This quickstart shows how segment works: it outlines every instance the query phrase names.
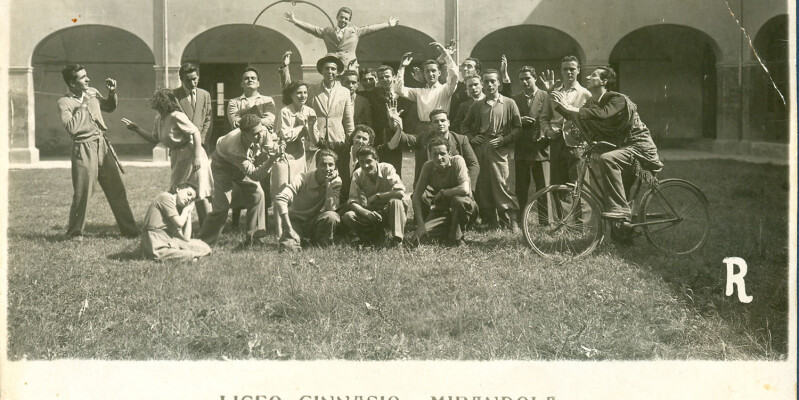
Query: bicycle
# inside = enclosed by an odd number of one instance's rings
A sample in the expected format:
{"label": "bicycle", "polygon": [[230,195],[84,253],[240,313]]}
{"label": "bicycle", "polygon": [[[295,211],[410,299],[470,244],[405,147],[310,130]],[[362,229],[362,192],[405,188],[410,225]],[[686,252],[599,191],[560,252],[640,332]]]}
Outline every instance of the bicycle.
{"label": "bicycle", "polygon": [[[603,240],[605,224],[602,217],[604,193],[600,185],[593,186],[588,182],[600,182],[591,162],[598,154],[599,148],[617,148],[613,144],[605,142],[588,143],[577,167],[579,179],[575,184],[551,185],[537,192],[525,207],[522,221],[524,237],[535,252],[544,257],[562,256],[579,257],[592,253]],[[671,255],[685,255],[698,250],[704,246],[709,236],[710,220],[707,197],[697,186],[685,180],[672,178],[659,181],[649,172],[645,180],[639,175],[629,187],[627,199],[631,207],[632,221],[616,228],[634,233],[640,228],[649,242],[661,252]],[[640,192],[647,185],[649,190]],[[643,192],[638,203],[638,194]]]}

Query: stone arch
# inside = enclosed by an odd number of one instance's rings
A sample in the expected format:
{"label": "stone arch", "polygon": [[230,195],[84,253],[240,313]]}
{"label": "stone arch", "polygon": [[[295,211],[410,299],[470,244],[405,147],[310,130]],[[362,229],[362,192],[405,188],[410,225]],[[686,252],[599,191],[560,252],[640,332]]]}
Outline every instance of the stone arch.
{"label": "stone arch", "polygon": [[[227,24],[211,28],[197,35],[187,44],[182,54],[181,63],[190,62],[200,65],[200,87],[210,92],[214,110],[213,133],[216,137],[225,134],[230,128],[225,113],[228,101],[241,95],[240,76],[247,66],[255,67],[259,71],[260,83],[259,93],[273,97],[280,108],[281,88],[277,70],[282,64],[282,56],[286,50],[292,51],[292,62],[290,70],[293,79],[303,79],[302,57],[296,45],[284,35],[276,30],[259,25],[243,24]],[[224,100],[221,104],[218,100],[220,93]]]}
{"label": "stone arch", "polygon": [[[789,78],[789,26],[788,15],[784,14],[770,19],[761,27],[753,41],[754,48],[769,72],[765,71],[759,63],[752,66],[751,83],[751,97],[749,103],[749,116],[752,139],[784,143],[789,143],[790,125],[789,110],[791,92]],[[784,97],[785,102],[772,84],[772,80]]]}
{"label": "stone arch", "polygon": [[658,24],[640,28],[625,35],[614,47],[610,56],[610,64],[618,72],[618,90],[628,95],[638,106],[641,117],[650,129],[655,139],[660,143],[673,140],[682,141],[686,138],[716,138],[716,105],[717,99],[716,64],[721,58],[720,48],[710,36],[700,30],[682,25]]}
{"label": "stone arch", "polygon": [[92,81],[92,85],[105,95],[105,77],[112,77],[117,80],[119,102],[113,117],[105,115],[104,119],[108,127],[108,136],[120,153],[131,153],[146,152],[151,146],[140,141],[128,134],[119,118],[126,117],[140,122],[145,126],[151,124],[153,114],[147,102],[155,89],[154,56],[151,49],[141,38],[130,32],[116,27],[104,25],[82,25],[62,29],[47,36],[38,43],[30,57],[33,68],[33,85],[35,106],[35,135],[36,145],[43,156],[64,156],[69,154],[71,142],[61,123],[55,102],[67,91],[60,71],[66,64],[75,63],[85,66],[88,75]]}
{"label": "stone arch", "polygon": [[435,40],[425,33],[410,27],[400,25],[389,29],[384,29],[364,36],[360,39],[356,54],[360,66],[375,68],[385,64],[396,68],[403,54],[408,51],[414,51],[414,58],[421,60],[438,57],[438,53],[429,44]]}
{"label": "stone arch", "polygon": [[541,71],[558,67],[558,63],[564,56],[573,55],[584,62],[585,54],[579,43],[573,37],[562,31],[548,26],[524,24],[512,26],[499,29],[487,35],[480,40],[471,51],[471,56],[480,59],[483,69],[490,68],[499,68],[501,56],[505,54],[509,63],[508,71],[514,86],[514,93],[522,89],[516,81],[515,71],[525,65],[530,65]]}

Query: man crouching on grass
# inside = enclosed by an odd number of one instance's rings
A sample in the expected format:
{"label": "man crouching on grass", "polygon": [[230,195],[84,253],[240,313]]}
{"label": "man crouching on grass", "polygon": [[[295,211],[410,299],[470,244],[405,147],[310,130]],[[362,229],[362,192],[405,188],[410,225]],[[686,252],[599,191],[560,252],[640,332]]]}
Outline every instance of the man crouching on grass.
{"label": "man crouching on grass", "polygon": [[450,156],[450,142],[441,135],[430,140],[427,145],[429,161],[425,162],[421,170],[412,198],[415,219],[417,226],[416,235],[421,242],[425,237],[436,240],[443,239],[444,243],[453,246],[459,246],[463,244],[464,232],[469,221],[476,211],[476,205],[472,198],[470,180],[466,163],[461,155]]}
{"label": "man crouching on grass", "polygon": [[330,245],[333,241],[335,231],[340,221],[340,216],[336,213],[339,203],[339,199],[342,182],[336,168],[337,156],[332,150],[322,149],[317,152],[315,158],[317,169],[297,176],[275,196],[275,208],[278,215],[277,224],[277,233],[280,243],[280,250],[300,250],[301,239],[306,239],[312,244],[322,246]]}
{"label": "man crouching on grass", "polygon": [[386,241],[389,246],[400,246],[404,237],[404,226],[406,222],[406,212],[405,205],[402,200],[405,192],[404,184],[392,165],[387,163],[380,163],[375,149],[369,145],[359,149],[356,154],[360,167],[353,174],[348,203],[348,211],[342,216],[342,223],[365,242],[376,243],[384,238],[384,227],[389,229],[390,234]]}

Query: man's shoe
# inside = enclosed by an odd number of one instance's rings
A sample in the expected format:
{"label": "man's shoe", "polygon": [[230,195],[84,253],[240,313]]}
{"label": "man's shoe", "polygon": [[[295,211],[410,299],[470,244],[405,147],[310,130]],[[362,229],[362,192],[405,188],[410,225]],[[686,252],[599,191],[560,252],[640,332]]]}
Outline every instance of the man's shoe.
{"label": "man's shoe", "polygon": [[624,213],[619,212],[615,212],[609,211],[611,212],[602,212],[601,216],[606,219],[623,220],[629,220],[630,216]]}

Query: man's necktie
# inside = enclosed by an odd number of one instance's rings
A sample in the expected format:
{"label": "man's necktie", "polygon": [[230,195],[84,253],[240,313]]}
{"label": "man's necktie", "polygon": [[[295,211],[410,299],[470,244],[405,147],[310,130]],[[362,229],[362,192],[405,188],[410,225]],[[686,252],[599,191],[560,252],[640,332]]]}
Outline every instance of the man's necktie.
{"label": "man's necktie", "polygon": [[196,91],[193,90],[191,93],[191,103],[193,110],[196,106]]}

